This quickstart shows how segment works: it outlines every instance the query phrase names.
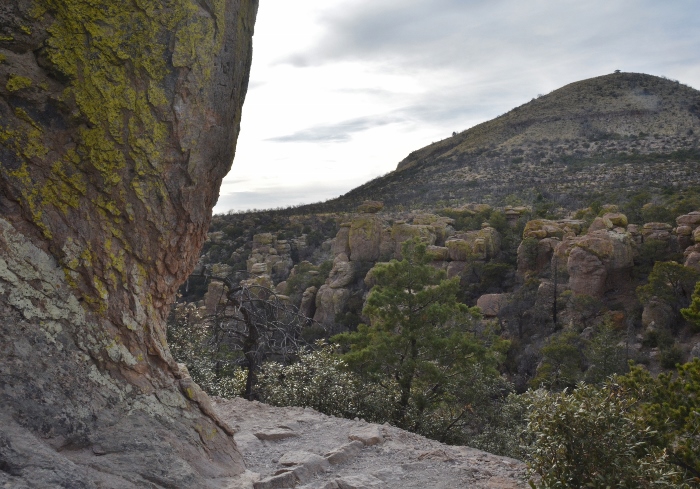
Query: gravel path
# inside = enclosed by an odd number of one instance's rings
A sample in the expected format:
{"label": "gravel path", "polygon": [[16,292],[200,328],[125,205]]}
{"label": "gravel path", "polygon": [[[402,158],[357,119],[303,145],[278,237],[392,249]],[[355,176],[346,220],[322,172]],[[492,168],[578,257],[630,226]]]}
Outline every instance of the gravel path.
{"label": "gravel path", "polygon": [[498,489],[525,488],[525,465],[520,461],[465,447],[449,446],[394,427],[331,417],[307,408],[280,408],[236,398],[230,400],[214,399],[214,407],[220,417],[236,430],[235,439],[244,457],[248,471],[237,487],[241,489],[348,489],[391,488],[412,489],[484,488]]}

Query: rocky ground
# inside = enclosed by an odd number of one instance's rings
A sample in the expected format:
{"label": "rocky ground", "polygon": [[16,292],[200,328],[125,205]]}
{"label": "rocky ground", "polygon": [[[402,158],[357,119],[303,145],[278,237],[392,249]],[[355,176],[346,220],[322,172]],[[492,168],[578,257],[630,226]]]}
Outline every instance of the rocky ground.
{"label": "rocky ground", "polygon": [[328,416],[307,408],[280,408],[238,398],[229,400],[217,398],[214,402],[215,411],[236,430],[235,439],[244,457],[247,471],[236,489],[278,489],[290,488],[319,489],[343,489],[396,488],[409,489],[472,488],[511,489],[527,487],[525,465],[518,460],[497,456],[471,448],[445,445],[388,425],[378,425],[359,420],[348,420]]}

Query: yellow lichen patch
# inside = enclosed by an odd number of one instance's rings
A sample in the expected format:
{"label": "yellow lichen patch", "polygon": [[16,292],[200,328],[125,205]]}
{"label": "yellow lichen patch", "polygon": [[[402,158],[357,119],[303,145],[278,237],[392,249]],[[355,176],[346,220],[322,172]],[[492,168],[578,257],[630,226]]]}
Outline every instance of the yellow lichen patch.
{"label": "yellow lichen patch", "polygon": [[[226,0],[208,1],[213,14],[207,11],[195,0],[128,0],[117,2],[96,2],[92,0],[34,0],[30,15],[36,19],[52,19],[44,45],[48,59],[69,81],[61,99],[65,105],[76,109],[70,122],[80,126],[71,136],[72,145],[54,147],[44,120],[20,108],[15,110],[15,120],[6,128],[0,126],[0,143],[17,161],[0,162],[0,171],[21,196],[20,202],[45,237],[51,239],[56,225],[56,211],[62,213],[66,219],[88,219],[99,232],[80,245],[62,264],[67,281],[85,294],[85,283],[79,283],[81,275],[95,290],[85,301],[103,312],[113,287],[138,281],[141,288],[145,286],[148,277],[130,248],[130,238],[124,236],[123,223],[143,217],[160,230],[170,229],[172,224],[164,220],[162,209],[168,209],[169,193],[163,181],[164,163],[170,141],[171,94],[163,80],[172,79],[174,67],[188,67],[187,87],[198,95],[209,79],[214,59],[224,42]],[[29,78],[12,73],[4,85],[10,93],[28,89],[48,91],[55,85],[36,79],[36,88]],[[113,237],[105,254],[95,255],[90,250],[89,240],[101,239]],[[145,248],[136,251],[144,256],[152,252]],[[103,275],[101,279],[92,274],[98,268]],[[146,303],[142,307],[152,313],[152,304]],[[26,34],[31,34],[31,28],[20,28]],[[136,266],[138,278],[129,271]]]}
{"label": "yellow lichen patch", "polygon": [[21,167],[15,170],[7,171],[6,175],[17,181],[24,190],[23,194],[25,198],[25,202],[34,222],[41,231],[45,238],[51,239],[53,235],[51,231],[42,219],[43,213],[38,190],[32,186],[32,181],[26,162]]}
{"label": "yellow lichen patch", "polygon": [[214,426],[204,427],[195,424],[195,428],[203,442],[214,440],[219,434],[218,430]]}
{"label": "yellow lichen patch", "polygon": [[29,12],[30,16],[34,19],[38,19],[40,18],[46,13],[46,9],[43,6],[36,4],[31,7],[31,8]]}
{"label": "yellow lichen patch", "polygon": [[21,27],[20,25],[20,29],[24,34],[31,35],[32,33],[32,31],[30,27],[28,26],[22,25]]}
{"label": "yellow lichen patch", "polygon": [[36,123],[29,115],[24,109],[18,107],[14,109],[15,115],[20,119],[34,127],[37,131],[41,132],[41,126]]}
{"label": "yellow lichen patch", "polygon": [[153,0],[133,0],[139,8],[134,8],[131,2],[116,2],[98,6],[88,0],[37,0],[39,5],[53,14],[57,21],[49,30],[48,50],[51,61],[62,71],[76,81],[64,96],[76,101],[81,113],[92,123],[82,131],[82,142],[88,151],[91,163],[99,170],[107,187],[119,185],[124,177],[123,170],[130,157],[138,157],[137,174],[143,176],[147,161],[158,172],[168,132],[167,126],[159,122],[153,111],[155,107],[167,107],[167,97],[159,84],[168,73],[167,44],[162,41],[174,31],[175,49],[171,59],[174,66],[187,66],[204,74],[218,46],[223,42],[223,26],[218,25],[224,18],[225,1],[214,1],[216,19],[201,15],[200,6],[192,0],[171,0],[165,3]]}
{"label": "yellow lichen patch", "polygon": [[[78,208],[80,202],[80,198],[86,194],[87,190],[87,186],[81,173],[68,174],[67,166],[63,160],[53,165],[51,174],[40,192],[42,205],[51,204],[67,215],[68,208]],[[68,154],[66,159],[70,160]]]}
{"label": "yellow lichen patch", "polygon": [[0,64],[5,63],[7,58],[6,57],[4,54],[0,54]]}
{"label": "yellow lichen patch", "polygon": [[6,84],[6,89],[11,92],[14,92],[31,87],[32,83],[31,79],[26,77],[14,74],[10,74],[8,80]]}

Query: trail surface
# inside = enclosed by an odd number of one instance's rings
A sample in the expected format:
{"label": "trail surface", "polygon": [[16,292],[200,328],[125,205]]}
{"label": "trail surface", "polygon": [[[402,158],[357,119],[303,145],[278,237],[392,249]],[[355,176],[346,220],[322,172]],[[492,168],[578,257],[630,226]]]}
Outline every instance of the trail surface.
{"label": "trail surface", "polygon": [[282,408],[236,398],[231,400],[215,399],[214,406],[220,417],[236,430],[235,439],[243,455],[248,470],[240,484],[240,489],[282,489],[295,487],[301,489],[368,489],[372,488],[431,489],[465,488],[474,489],[506,489],[525,488],[525,465],[520,461],[465,447],[449,446],[388,425],[378,425],[359,420],[349,420],[328,416],[307,408]]}

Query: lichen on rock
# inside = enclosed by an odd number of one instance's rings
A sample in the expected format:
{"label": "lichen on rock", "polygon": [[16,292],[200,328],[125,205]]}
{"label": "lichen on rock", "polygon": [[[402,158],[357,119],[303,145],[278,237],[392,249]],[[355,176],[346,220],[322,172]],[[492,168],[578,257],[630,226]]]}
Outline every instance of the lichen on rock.
{"label": "lichen on rock", "polygon": [[[169,487],[208,487],[211,477],[230,477],[241,471],[240,458],[225,425],[219,421],[200,396],[189,397],[183,390],[187,377],[174,363],[165,342],[165,318],[176,289],[193,268],[205,236],[221,181],[233,161],[251,58],[251,40],[257,0],[127,0],[119,3],[94,0],[24,0],[4,6],[0,18],[0,213],[2,232],[0,251],[0,306],[7,314],[0,343],[0,411],[29,436],[40,435],[51,450],[69,446],[76,459],[59,463],[41,450],[34,450],[21,471],[29,481],[33,467],[51,458],[50,467],[89,463],[80,458],[92,447],[103,454],[106,476],[85,471],[84,480],[102,481],[108,487],[140,487],[145,480]],[[112,458],[105,436],[121,437],[131,429],[129,420],[139,420],[145,456],[119,449]],[[176,470],[160,482],[154,472],[164,467],[148,466],[148,454],[161,452],[174,469],[184,459],[191,469],[186,473]],[[26,267],[17,257],[29,250],[42,266]],[[32,394],[19,398],[25,383],[36,386]],[[131,474],[121,473],[120,466],[133,465]],[[50,367],[36,358],[52,358]],[[27,351],[20,359],[12,352]]]}

